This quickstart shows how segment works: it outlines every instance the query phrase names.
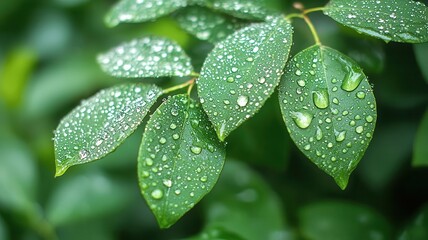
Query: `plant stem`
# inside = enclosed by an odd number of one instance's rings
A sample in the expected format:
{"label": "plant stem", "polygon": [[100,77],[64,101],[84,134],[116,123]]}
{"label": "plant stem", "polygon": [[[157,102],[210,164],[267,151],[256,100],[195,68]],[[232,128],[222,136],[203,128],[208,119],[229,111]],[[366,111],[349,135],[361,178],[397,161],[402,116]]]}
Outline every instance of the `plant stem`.
{"label": "plant stem", "polygon": [[317,45],[321,45],[321,43],[318,35],[314,26],[309,18],[305,15],[303,15],[303,18],[307,24],[310,29],[311,32],[314,38],[315,42]]}
{"label": "plant stem", "polygon": [[315,7],[317,8],[312,8],[304,10],[303,13],[304,14],[306,14],[318,11],[322,11],[326,8],[324,7]]}
{"label": "plant stem", "polygon": [[189,95],[191,90],[195,82],[196,78],[197,77],[195,77],[186,82],[182,84],[177,85],[163,90],[163,94],[167,94],[174,91],[187,87],[189,87],[188,92]]}

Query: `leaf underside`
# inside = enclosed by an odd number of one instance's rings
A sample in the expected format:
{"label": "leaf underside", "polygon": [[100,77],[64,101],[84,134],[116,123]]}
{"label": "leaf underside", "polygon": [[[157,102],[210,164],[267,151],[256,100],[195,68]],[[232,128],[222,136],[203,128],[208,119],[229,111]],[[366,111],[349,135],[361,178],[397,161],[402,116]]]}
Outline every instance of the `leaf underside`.
{"label": "leaf underside", "polygon": [[288,64],[279,88],[279,100],[282,113],[287,129],[298,148],[317,166],[335,179],[336,183],[343,189],[346,187],[350,175],[362,157],[372,137],[377,116],[375,99],[370,85],[361,69],[351,59],[337,51],[327,47],[315,45],[297,54]]}

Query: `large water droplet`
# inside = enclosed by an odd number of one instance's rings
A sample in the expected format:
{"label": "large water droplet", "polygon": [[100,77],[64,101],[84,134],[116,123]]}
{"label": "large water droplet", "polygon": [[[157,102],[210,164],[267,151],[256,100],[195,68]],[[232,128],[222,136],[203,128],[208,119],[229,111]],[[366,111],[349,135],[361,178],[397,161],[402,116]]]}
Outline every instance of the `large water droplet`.
{"label": "large water droplet", "polygon": [[360,134],[361,133],[362,133],[364,129],[363,126],[360,126],[356,127],[355,131]]}
{"label": "large water droplet", "polygon": [[163,197],[163,193],[162,190],[158,189],[154,189],[156,190],[153,190],[151,194],[152,198],[157,199],[161,199]]}
{"label": "large water droplet", "polygon": [[364,99],[366,95],[365,92],[360,91],[355,95],[360,99]]}
{"label": "large water droplet", "polygon": [[197,155],[201,153],[202,149],[202,148],[197,146],[193,146],[189,149],[191,149],[191,152]]}
{"label": "large water droplet", "polygon": [[346,135],[346,131],[335,131],[336,140],[337,142],[341,142],[345,139]]}
{"label": "large water droplet", "polygon": [[313,118],[313,115],[307,112],[303,111],[301,112],[290,112],[294,121],[298,127],[304,129],[308,127],[309,127]]}
{"label": "large water droplet", "polygon": [[341,86],[343,90],[350,92],[356,89],[364,78],[364,74],[362,72],[358,71],[355,70],[357,69],[349,68],[349,71],[345,77],[343,81]]}
{"label": "large water droplet", "polygon": [[367,122],[371,123],[372,121],[373,123],[374,118],[373,117],[369,115],[370,116],[366,116],[366,118],[365,118]]}
{"label": "large water droplet", "polygon": [[313,101],[316,107],[320,108],[321,109],[327,108],[329,104],[329,97],[328,93],[326,89],[321,89],[317,91],[314,91],[313,94]]}
{"label": "large water droplet", "polygon": [[240,96],[239,96],[237,100],[237,104],[241,107],[245,107],[248,103],[248,99],[249,100],[247,96],[242,95]]}
{"label": "large water droplet", "polygon": [[316,138],[317,140],[321,140],[323,136],[323,134],[321,129],[318,125],[317,127],[316,134]]}

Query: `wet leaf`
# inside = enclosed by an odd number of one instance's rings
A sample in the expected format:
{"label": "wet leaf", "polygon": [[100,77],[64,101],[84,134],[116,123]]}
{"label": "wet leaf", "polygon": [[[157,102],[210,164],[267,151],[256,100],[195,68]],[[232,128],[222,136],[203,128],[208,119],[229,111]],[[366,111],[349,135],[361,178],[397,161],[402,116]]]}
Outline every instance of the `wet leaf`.
{"label": "wet leaf", "polygon": [[253,20],[264,20],[268,16],[273,14],[274,12],[269,9],[268,8],[265,0],[254,0],[250,1],[246,0],[200,0],[197,2],[204,2],[204,5],[217,11],[220,11],[231,15],[239,18]]}
{"label": "wet leaf", "polygon": [[398,239],[401,240],[424,240],[428,239],[428,205],[425,205],[414,220],[404,231],[400,236]]}
{"label": "wet leaf", "polygon": [[414,46],[414,50],[416,57],[416,59],[419,65],[419,67],[425,79],[425,81],[428,85],[428,43],[423,43],[425,44],[415,44]]}
{"label": "wet leaf", "polygon": [[298,217],[300,225],[300,231],[305,239],[310,240],[323,240],[327,239],[332,240],[359,240],[364,239],[368,240],[389,239],[393,239],[392,230],[390,225],[383,216],[380,215],[376,212],[366,207],[349,203],[332,201],[330,202],[320,202],[309,205],[300,210]]}
{"label": "wet leaf", "polygon": [[176,18],[181,27],[190,33],[194,35],[199,39],[208,41],[212,43],[215,43],[224,39],[229,35],[240,28],[246,25],[245,24],[235,19],[227,17],[221,14],[213,12],[205,8],[194,6],[196,7],[192,7],[186,8],[176,14]]}
{"label": "wet leaf", "polygon": [[346,188],[350,174],[355,168],[362,157],[372,137],[377,116],[375,99],[370,85],[361,69],[354,61],[337,51],[328,47],[315,45],[297,54],[287,66],[279,88],[279,98],[282,114],[288,130],[293,140],[301,151],[315,164],[321,169],[334,178],[336,182],[342,189]]}
{"label": "wet leaf", "polygon": [[185,95],[177,95],[170,98],[159,107],[148,122],[141,145],[138,160],[138,170],[140,187],[143,195],[156,218],[161,228],[168,228],[173,224],[195,205],[206,194],[211,191],[217,180],[222,169],[225,157],[225,146],[217,139],[213,128],[201,106],[190,99]]}
{"label": "wet leaf", "polygon": [[65,117],[61,121],[56,131],[54,140],[56,159],[56,176],[61,176],[71,166],[85,163],[100,159],[117,148],[130,134],[134,132],[161,93],[161,89],[153,85],[135,84],[123,84],[102,90],[94,96],[84,101],[76,108]]}
{"label": "wet leaf", "polygon": [[234,33],[218,44],[208,56],[201,71],[200,77],[197,81],[199,94],[203,107],[216,129],[217,134],[222,141],[235,129],[259,110],[278,84],[288,57],[292,41],[292,26],[281,17],[277,17],[265,23],[253,24]]}
{"label": "wet leaf", "polygon": [[169,76],[188,76],[193,70],[189,57],[187,56],[179,45],[171,40],[159,37],[148,37],[140,39],[135,39],[129,42],[120,45],[103,54],[100,54],[97,59],[103,71],[112,76],[118,77],[135,78],[160,77]]}
{"label": "wet leaf", "polygon": [[428,42],[428,9],[423,3],[411,0],[390,0],[386,1],[362,0],[357,1],[353,0],[331,0],[324,9],[324,13],[340,23],[357,31],[383,40],[387,42],[390,41],[414,43]]}
{"label": "wet leaf", "polygon": [[427,109],[422,119],[418,129],[417,132],[413,148],[413,154],[412,165],[415,166],[428,166],[428,147],[427,149],[428,143],[428,109]]}
{"label": "wet leaf", "polygon": [[130,23],[143,22],[153,20],[162,16],[167,15],[173,12],[178,9],[187,6],[187,0],[121,0],[114,6],[112,8],[106,16],[105,21],[108,26],[112,27],[116,26],[120,23],[126,22]]}

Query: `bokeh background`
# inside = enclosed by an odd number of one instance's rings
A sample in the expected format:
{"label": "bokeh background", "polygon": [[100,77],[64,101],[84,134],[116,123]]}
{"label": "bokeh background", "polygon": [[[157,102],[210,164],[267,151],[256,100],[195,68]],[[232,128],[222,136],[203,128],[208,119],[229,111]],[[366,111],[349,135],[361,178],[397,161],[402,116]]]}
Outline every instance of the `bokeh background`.
{"label": "bokeh background", "polygon": [[[170,229],[160,230],[139,191],[137,180],[137,154],[144,124],[116,151],[105,158],[90,164],[73,167],[62,177],[54,178],[54,165],[53,132],[62,117],[86,98],[101,89],[128,80],[111,78],[102,72],[95,61],[96,55],[124,41],[148,35],[166,36],[177,41],[193,59],[194,66],[199,69],[213,45],[196,39],[179,28],[172,15],[153,22],[138,24],[123,24],[111,29],[104,26],[103,17],[115,1],[111,0],[0,0],[0,240],[13,239],[101,239],[269,239],[273,240],[292,239],[322,240],[373,239],[427,240],[428,233],[428,167],[412,167],[415,143],[428,148],[428,44],[410,44],[388,43],[362,36],[341,26],[319,13],[312,13],[311,17],[324,44],[340,50],[358,62],[364,69],[373,85],[378,107],[378,122],[373,139],[364,157],[351,177],[349,187],[344,191],[340,190],[331,178],[316,168],[291,142],[282,120],[276,96],[271,97],[259,113],[229,136],[226,166],[218,184],[206,198]],[[305,23],[295,19],[295,43],[292,49],[293,54],[314,43]],[[132,80],[151,82],[167,88],[187,79],[158,79]],[[271,7],[292,13],[291,1],[269,0]],[[327,1],[303,1],[307,7],[323,6]],[[428,153],[420,158],[428,162]]]}

